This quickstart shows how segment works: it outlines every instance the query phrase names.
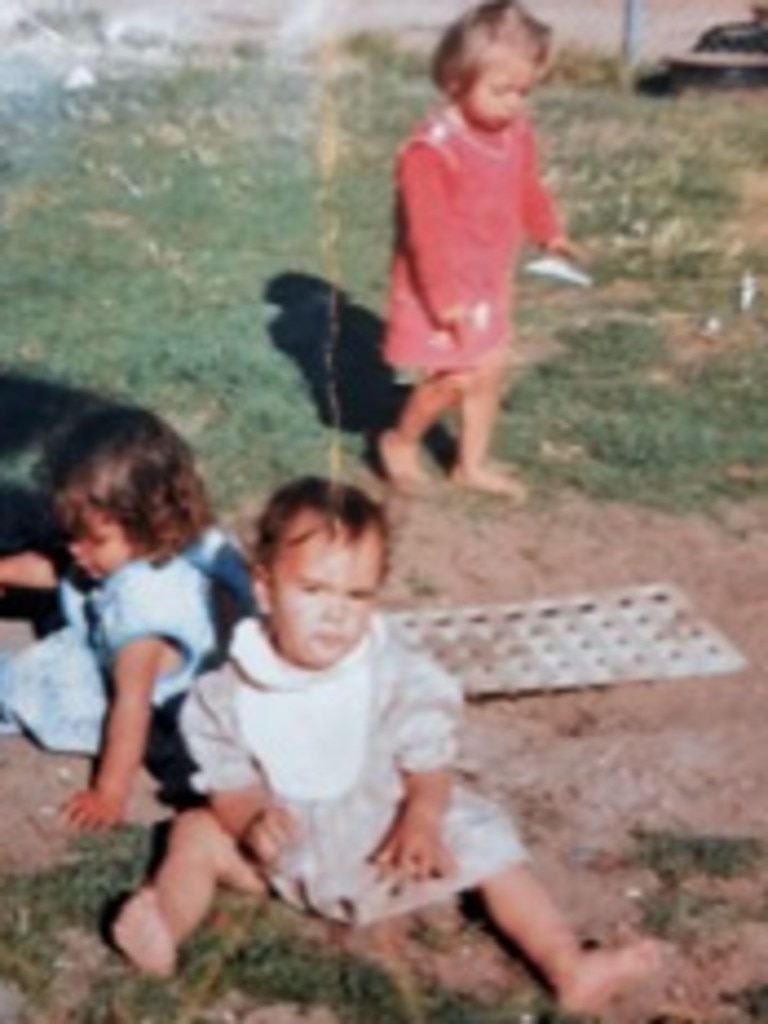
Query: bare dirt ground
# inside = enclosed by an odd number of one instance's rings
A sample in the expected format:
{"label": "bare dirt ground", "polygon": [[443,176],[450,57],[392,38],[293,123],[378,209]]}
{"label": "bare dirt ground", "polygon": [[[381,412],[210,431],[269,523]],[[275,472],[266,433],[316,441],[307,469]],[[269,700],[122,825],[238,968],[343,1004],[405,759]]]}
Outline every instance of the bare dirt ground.
{"label": "bare dirt ground", "polygon": [[[763,677],[768,651],[768,554],[765,543],[768,507],[731,507],[716,518],[676,517],[619,506],[593,505],[574,495],[512,513],[496,501],[446,500],[439,495],[397,507],[398,547],[387,599],[392,606],[428,606],[507,602],[601,591],[615,586],[662,581],[678,585],[704,617],[724,631],[746,656],[749,667],[737,676],[626,684],[614,688],[484,702],[467,709],[466,767],[483,790],[501,800],[517,818],[541,872],[586,934],[604,939],[638,923],[640,902],[658,888],[658,879],[628,861],[633,828],[768,840],[768,758],[764,737],[768,711],[768,688]],[[768,929],[764,910],[727,928],[713,928],[685,944],[655,995],[656,1009],[634,1003],[611,1019],[629,1024],[652,1021],[731,1021],[722,999],[748,986],[765,984]],[[67,837],[55,813],[64,798],[87,778],[87,764],[79,759],[42,754],[22,739],[0,739],[0,860],[15,869],[43,867],[59,857]],[[144,15],[175,24],[215,26],[218,42],[276,25],[273,4],[230,0],[197,0],[192,17],[184,0],[154,1]],[[430,31],[461,6],[452,0],[419,3],[419,22],[404,19],[396,5],[369,0],[366,16],[386,18],[401,31]],[[584,5],[542,0],[536,9],[564,25],[594,24]],[[744,907],[765,905],[765,880],[751,876],[730,893]],[[679,1],[671,18],[681,34],[701,27],[701,5]],[[139,17],[143,7],[132,0],[98,0],[110,19]],[[147,822],[160,814],[148,788],[137,799],[133,816]],[[706,15],[743,16],[743,3],[711,0]],[[10,622],[2,626],[3,645],[25,642],[25,631]],[[467,972],[449,958],[432,966],[451,980]],[[474,980],[498,976],[499,968],[473,961]],[[594,0],[595,23],[608,1]],[[620,5],[611,3],[607,23]],[[277,1011],[264,1021],[284,1020]]]}
{"label": "bare dirt ground", "polygon": [[[517,601],[600,591],[617,586],[658,581],[673,582],[688,595],[698,612],[725,632],[749,660],[749,669],[735,676],[642,683],[486,702],[468,708],[465,767],[482,790],[501,801],[518,820],[541,872],[585,934],[607,941],[639,923],[640,904],[659,890],[658,878],[630,863],[632,829],[671,830],[675,833],[768,839],[768,760],[764,738],[768,693],[763,674],[768,646],[763,620],[768,612],[768,556],[764,546],[767,508],[732,509],[719,521],[701,518],[678,519],[619,506],[594,506],[575,496],[550,506],[511,513],[491,500],[470,510],[439,498],[416,501],[398,510],[398,548],[387,602],[394,606],[440,606]],[[725,996],[764,983],[768,926],[758,920],[702,931],[680,947],[662,986],[610,1018],[631,1024],[653,1020],[661,1005],[678,1020],[720,1022]],[[4,822],[3,861],[23,869],[56,861],[67,838],[55,811],[65,796],[86,779],[87,765],[79,759],[44,755],[19,738],[0,742],[0,813]],[[469,973],[447,957],[429,967],[467,985],[501,984],[505,973],[489,944]],[[764,898],[763,879],[738,880],[738,904],[757,907]],[[135,819],[151,821],[159,815],[148,788],[136,801]],[[713,883],[707,893],[724,895]]]}

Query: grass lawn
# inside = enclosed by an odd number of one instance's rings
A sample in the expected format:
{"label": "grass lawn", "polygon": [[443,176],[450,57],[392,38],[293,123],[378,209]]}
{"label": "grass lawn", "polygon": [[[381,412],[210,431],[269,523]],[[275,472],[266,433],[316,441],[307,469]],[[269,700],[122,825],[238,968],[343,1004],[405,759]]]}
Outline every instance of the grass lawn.
{"label": "grass lawn", "polygon": [[[199,450],[220,506],[225,512],[289,474],[328,467],[333,422],[341,421],[345,472],[357,473],[367,433],[390,416],[394,391],[377,357],[390,245],[392,156],[398,142],[432,100],[419,65],[368,41],[332,76],[323,67],[279,65],[252,54],[227,70],[190,69],[166,78],[102,85],[91,93],[49,100],[26,111],[23,127],[10,107],[0,125],[2,222],[0,272],[0,472],[4,481],[23,481],[42,435],[91,395],[148,403],[170,417]],[[764,278],[768,253],[750,183],[757,184],[768,163],[768,127],[752,105],[726,95],[672,102],[643,99],[610,85],[585,88],[556,82],[534,98],[545,164],[577,239],[584,245],[598,287],[578,295],[563,286],[522,279],[519,321],[521,343],[555,353],[521,372],[506,402],[496,443],[500,454],[519,462],[538,493],[576,486],[590,495],[704,509],[723,496],[743,497],[768,491],[765,453],[768,346],[764,296],[745,314],[737,309],[739,279],[745,271]]]}

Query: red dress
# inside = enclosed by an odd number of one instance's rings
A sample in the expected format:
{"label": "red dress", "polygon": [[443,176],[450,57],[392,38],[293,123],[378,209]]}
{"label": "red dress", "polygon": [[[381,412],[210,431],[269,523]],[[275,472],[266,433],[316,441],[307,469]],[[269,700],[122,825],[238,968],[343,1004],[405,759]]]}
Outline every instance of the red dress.
{"label": "red dress", "polygon": [[[508,341],[511,318],[511,271],[526,239],[544,246],[563,232],[551,195],[540,180],[533,131],[527,117],[521,116],[502,132],[483,133],[465,126],[453,112],[445,109],[421,124],[402,146],[397,163],[398,209],[384,358],[390,365],[436,371],[472,367]],[[456,347],[438,325],[438,315],[458,305],[466,311],[464,343]]]}

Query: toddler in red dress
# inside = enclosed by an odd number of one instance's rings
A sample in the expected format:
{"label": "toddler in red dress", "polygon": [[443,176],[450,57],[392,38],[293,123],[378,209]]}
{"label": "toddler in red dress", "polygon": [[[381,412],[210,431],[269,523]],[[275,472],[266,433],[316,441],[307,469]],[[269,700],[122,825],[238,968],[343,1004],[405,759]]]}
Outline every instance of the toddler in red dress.
{"label": "toddler in red dress", "polygon": [[433,59],[433,79],[448,100],[447,105],[418,126],[401,148],[397,166],[398,209],[388,325],[383,354],[388,364],[400,370],[418,371],[417,381],[395,427],[379,437],[379,453],[383,469],[393,484],[407,489],[428,480],[419,461],[420,441],[444,413],[457,409],[461,423],[453,481],[464,486],[505,495],[522,504],[527,493],[515,475],[487,461],[507,364],[512,302],[509,276],[522,245],[529,240],[556,254],[573,254],[553,201],[539,175],[534,138],[524,99],[550,64],[551,32],[514,0],[491,0],[475,7],[450,26],[439,43]]}

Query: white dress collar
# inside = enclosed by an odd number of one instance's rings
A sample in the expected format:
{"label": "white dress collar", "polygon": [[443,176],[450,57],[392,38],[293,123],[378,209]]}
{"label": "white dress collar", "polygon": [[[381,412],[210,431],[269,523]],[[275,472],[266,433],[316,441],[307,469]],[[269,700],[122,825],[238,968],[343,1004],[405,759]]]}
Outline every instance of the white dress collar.
{"label": "white dress collar", "polygon": [[342,797],[353,787],[363,771],[367,753],[373,692],[373,671],[375,635],[384,625],[377,621],[353,650],[331,668],[313,671],[290,665],[275,652],[262,625],[254,620],[240,622],[235,633],[231,653],[244,681],[236,689],[235,700],[241,734],[252,756],[266,776],[272,790],[278,798],[297,801],[333,800]]}

